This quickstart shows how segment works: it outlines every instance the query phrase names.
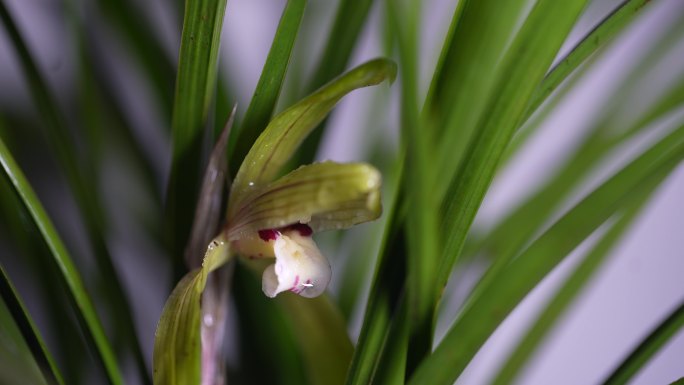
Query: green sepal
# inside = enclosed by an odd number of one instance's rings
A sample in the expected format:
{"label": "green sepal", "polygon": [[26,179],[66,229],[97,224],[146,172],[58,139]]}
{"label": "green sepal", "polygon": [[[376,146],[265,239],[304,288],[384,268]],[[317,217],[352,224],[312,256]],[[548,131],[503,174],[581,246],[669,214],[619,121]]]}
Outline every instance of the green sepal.
{"label": "green sepal", "polygon": [[341,164],[327,161],[304,166],[265,186],[246,197],[235,210],[235,215],[229,219],[229,240],[237,239],[246,233],[264,229],[278,228],[295,223],[306,223],[315,231],[334,229],[341,229],[378,218],[382,211],[380,197],[381,175],[374,167],[364,163]]}

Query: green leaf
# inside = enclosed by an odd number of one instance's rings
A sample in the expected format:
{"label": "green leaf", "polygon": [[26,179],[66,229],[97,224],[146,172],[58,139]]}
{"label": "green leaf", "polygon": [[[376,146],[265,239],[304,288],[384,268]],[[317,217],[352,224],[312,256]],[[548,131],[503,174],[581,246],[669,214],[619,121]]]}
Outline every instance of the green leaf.
{"label": "green leaf", "polygon": [[[436,142],[437,164],[431,169],[437,177],[450,180],[457,171],[474,133],[480,130],[482,118],[488,115],[490,99],[501,91],[501,85],[496,81],[508,76],[500,74],[505,70],[503,58],[511,37],[515,36],[526,2],[522,0],[511,0],[503,2],[494,0],[466,1],[457,4],[438,64],[434,72],[424,109],[427,121],[434,125]],[[438,184],[437,189],[444,189],[447,184]]]}
{"label": "green leaf", "polygon": [[[153,20],[146,20],[135,1],[123,0],[98,0],[99,6],[102,11],[101,15],[114,26],[126,41],[127,45],[134,54],[152,85],[166,118],[171,111],[171,107],[173,91],[172,86],[174,71],[173,62],[162,45],[157,33],[151,33],[149,25]],[[78,2],[66,1],[70,5]],[[71,6],[74,11],[78,11],[77,7]]]}
{"label": "green leaf", "polygon": [[236,173],[239,165],[257,138],[266,127],[271,118],[277,103],[295,42],[307,2],[306,0],[289,0],[284,10],[266,61],[249,106],[246,112],[233,149],[229,147],[234,174]]}
{"label": "green leaf", "polygon": [[[346,331],[347,327],[340,311],[326,294],[315,298],[305,298],[292,293],[282,293],[274,299],[268,299],[264,302],[265,297],[255,284],[250,287],[242,286],[250,291],[241,301],[249,301],[249,311],[257,313],[246,315],[257,318],[251,322],[266,323],[269,330],[260,331],[256,341],[248,340],[242,344],[267,344],[277,350],[269,360],[279,360],[275,365],[277,370],[285,372],[296,372],[296,368],[283,367],[283,361],[290,361],[290,365],[295,365],[292,355],[301,353],[301,361],[309,383],[313,385],[329,385],[342,384],[353,353],[353,347]],[[268,259],[259,259],[253,260],[241,259],[255,278],[261,279],[264,267],[272,262]],[[289,348],[297,351],[279,351],[288,343],[287,338],[290,330],[294,338],[294,346]],[[268,334],[279,333],[272,337],[274,341],[262,341],[261,333]],[[274,325],[270,320],[259,319],[272,317],[281,321]],[[261,298],[252,298],[256,288]],[[277,379],[283,383],[292,383],[285,379]],[[270,304],[275,304],[279,307],[274,309]],[[243,276],[238,280],[246,280]],[[288,357],[280,357],[283,353]]]}
{"label": "green leaf", "polygon": [[49,218],[22,172],[2,140],[0,138],[0,161],[5,175],[10,181],[29,213],[33,222],[38,229],[51,252],[53,257],[53,261],[59,268],[63,279],[77,308],[76,315],[84,324],[86,333],[93,345],[98,358],[103,365],[109,377],[109,381],[114,384],[123,384],[122,377],[112,349],[108,341],[96,312],[83,284],[79,274],[68,253]]}
{"label": "green leaf", "polygon": [[332,162],[323,162],[303,166],[252,193],[234,210],[235,215],[229,218],[229,236],[231,240],[262,229],[280,228],[295,223],[306,223],[316,231],[347,228],[356,224],[376,219],[381,213],[380,189],[381,175],[376,169],[369,165],[362,163],[341,164]]}
{"label": "green leaf", "polygon": [[511,137],[521,122],[528,100],[543,77],[557,52],[584,6],[585,0],[566,1],[559,3],[544,0],[540,0],[535,5],[503,60],[503,68],[496,87],[498,91],[490,101],[486,110],[488,114],[484,116],[455,177],[450,180],[448,192],[443,204],[445,213],[442,225],[447,235],[439,269],[438,288],[440,292],[445,285],[453,266],[463,247],[463,243]]}
{"label": "green leaf", "polygon": [[229,211],[229,217],[233,216],[235,210],[239,205],[239,201],[243,199],[254,189],[261,188],[264,184],[272,181],[285,163],[293,154],[302,141],[325,117],[342,97],[355,89],[378,84],[387,79],[393,80],[396,72],[396,67],[394,63],[386,59],[375,59],[359,66],[336,79],[275,117],[257,140],[243,162],[235,178],[230,198]]}
{"label": "green leaf", "polygon": [[288,293],[280,296],[275,300],[283,307],[285,317],[289,320],[301,351],[307,376],[312,385],[340,385],[344,383],[345,376],[353,353],[353,347],[346,331],[346,325],[341,314],[329,297],[324,295],[313,299],[305,298]]}
{"label": "green leaf", "polygon": [[[394,329],[401,333],[403,325],[392,324],[393,314],[399,314],[397,308],[401,306],[400,301],[405,282],[407,261],[407,252],[404,240],[406,236],[405,230],[401,224],[406,215],[406,206],[402,197],[405,177],[403,161],[399,161],[400,174],[395,189],[395,199],[388,214],[387,223],[384,233],[368,300],[365,309],[363,322],[357,344],[347,377],[346,385],[358,385],[371,383],[383,351],[383,347],[389,333]],[[402,353],[404,349],[398,349],[394,352],[388,351],[394,356],[388,357],[385,361],[391,363],[397,363],[396,356]],[[395,366],[391,365],[386,365],[390,371],[394,372]],[[404,339],[395,342],[400,346]]]}
{"label": "green leaf", "polygon": [[[632,351],[629,355],[612,373],[603,383],[612,385],[615,384],[626,384],[639,370],[645,364],[669,341],[675,336],[684,325],[684,302],[683,302],[675,309],[637,346]],[[675,383],[682,382],[680,380]]]}
{"label": "green leaf", "polygon": [[547,305],[512,352],[492,382],[493,385],[500,385],[512,383],[551,329],[574,301],[578,294],[585,288],[587,283],[610,254],[612,250],[636,218],[653,191],[648,191],[642,201],[637,202],[617,219],[575,269]]}
{"label": "green leaf", "polygon": [[33,100],[41,118],[47,127],[46,132],[50,146],[67,178],[68,183],[83,218],[88,239],[92,244],[99,274],[109,280],[104,292],[112,311],[121,322],[114,322],[115,326],[125,337],[136,358],[143,381],[150,382],[144,375],[146,371],[140,345],[134,327],[129,304],[111,257],[105,238],[107,223],[99,194],[95,193],[96,173],[91,162],[81,159],[67,122],[55,98],[41,74],[11,16],[3,3],[0,3],[0,16],[17,53]]}
{"label": "green leaf", "polygon": [[655,144],[594,191],[568,212],[504,268],[496,272],[487,281],[488,285],[481,285],[472,294],[452,327],[432,355],[423,362],[408,384],[451,384],[462,371],[478,350],[499,324],[533,287],[545,276],[570,252],[619,209],[641,198],[674,169],[684,156],[684,126],[681,126]]}
{"label": "green leaf", "polygon": [[[24,376],[21,381],[17,380],[14,384],[35,383],[64,384],[61,374],[51,354],[47,349],[39,332],[16,290],[11,283],[3,267],[0,264],[0,318],[4,318],[5,314],[9,313],[17,325],[10,325],[4,321],[0,323],[0,357],[4,357],[0,362],[7,362],[8,366],[0,365],[0,372],[10,377],[13,373],[20,373]],[[31,381],[29,373],[22,373],[23,359],[27,359],[32,356],[31,361],[42,374],[42,378]],[[11,334],[18,335],[15,344],[16,349],[9,349],[4,353],[5,338],[9,338]],[[7,378],[0,374],[0,380],[7,382]],[[9,367],[10,362],[16,365],[20,364],[20,366]],[[26,368],[27,372],[32,371]],[[36,377],[40,376],[35,372]],[[10,357],[6,356],[6,352]]]}
{"label": "green leaf", "polygon": [[[409,332],[408,336],[398,336],[390,332],[388,339],[395,345],[402,340],[406,340],[408,347],[393,346],[384,348],[383,354],[404,361],[400,364],[382,364],[401,372],[387,374],[402,379],[398,383],[404,383],[404,372],[409,376],[423,357],[431,353],[433,334],[433,308],[435,295],[434,286],[439,255],[438,208],[437,200],[433,199],[434,186],[431,172],[425,172],[434,161],[434,152],[430,152],[431,142],[434,133],[428,130],[428,125],[419,118],[418,95],[418,33],[421,3],[416,1],[403,6],[392,0],[387,6],[392,30],[398,41],[401,69],[400,74],[402,89],[401,96],[402,104],[401,113],[403,145],[407,148],[405,155],[406,174],[404,190],[406,194],[406,203],[410,208],[405,222],[408,250],[406,294],[403,300],[407,302],[395,319],[391,330],[398,333]],[[406,349],[407,357],[400,357],[394,352]],[[383,383],[382,377],[377,382]]]}
{"label": "green leaf", "polygon": [[220,236],[209,244],[201,267],[190,272],[179,282],[167,300],[156,330],[153,357],[153,379],[155,385],[191,385],[200,383],[201,377],[200,304],[200,300],[206,285],[208,274],[227,262],[229,258],[229,244]]}
{"label": "green leaf", "polygon": [[592,54],[614,37],[630,24],[630,23],[651,0],[626,0],[606,16],[559,61],[544,78],[542,82],[531,98],[527,112],[527,116],[533,113],[564,80],[581,64]]}
{"label": "green leaf", "polygon": [[[342,73],[347,65],[353,51],[357,45],[360,34],[367,20],[373,0],[340,0],[335,17],[322,54],[317,65],[312,78],[307,86],[308,91],[314,91]],[[305,164],[313,161],[325,128],[314,131],[303,143],[300,150],[297,154],[297,164]],[[325,126],[325,121],[321,124]]]}
{"label": "green leaf", "polygon": [[195,207],[187,202],[196,202],[200,181],[200,173],[202,138],[217,74],[217,63],[220,34],[225,11],[226,0],[187,0],[186,4],[181,42],[172,121],[172,162],[167,191],[167,204],[166,223],[176,260],[179,261],[188,239]]}

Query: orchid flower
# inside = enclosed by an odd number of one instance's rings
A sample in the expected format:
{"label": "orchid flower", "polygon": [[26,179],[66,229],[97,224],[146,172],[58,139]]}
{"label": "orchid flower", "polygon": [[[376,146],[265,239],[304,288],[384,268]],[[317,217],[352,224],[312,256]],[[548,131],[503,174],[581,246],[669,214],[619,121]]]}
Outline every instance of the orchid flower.
{"label": "orchid flower", "polygon": [[381,214],[380,193],[381,178],[379,172],[370,165],[360,163],[342,164],[331,162],[323,162],[304,166],[273,182],[263,185],[253,183],[237,197],[232,196],[226,237],[231,243],[231,250],[243,256],[253,258],[276,258],[275,263],[264,270],[262,278],[262,288],[267,297],[274,297],[284,291],[290,291],[305,297],[316,297],[325,291],[332,274],[329,262],[321,253],[312,237],[314,232],[330,229],[342,229],[363,222],[375,219]]}
{"label": "orchid flower", "polygon": [[265,294],[271,297],[288,290],[305,297],[316,297],[324,292],[331,278],[330,264],[321,253],[312,238],[314,232],[332,229],[342,229],[378,218],[381,213],[380,193],[381,175],[373,166],[362,163],[341,164],[329,161],[302,166],[282,177],[277,178],[283,167],[309,133],[316,127],[343,96],[355,89],[395,79],[396,65],[387,59],[377,59],[368,62],[344,74],[275,117],[263,131],[245,157],[231,186],[226,223],[223,235],[233,253],[252,258],[276,258],[275,263],[264,270],[262,278],[262,287]]}

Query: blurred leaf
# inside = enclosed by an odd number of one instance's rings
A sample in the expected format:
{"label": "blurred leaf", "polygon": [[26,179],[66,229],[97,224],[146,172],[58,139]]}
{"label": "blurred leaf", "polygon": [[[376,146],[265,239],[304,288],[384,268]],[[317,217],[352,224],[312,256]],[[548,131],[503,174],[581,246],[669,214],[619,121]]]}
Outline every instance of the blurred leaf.
{"label": "blurred leaf", "polygon": [[276,302],[284,309],[283,313],[290,323],[302,354],[304,366],[311,385],[342,385],[353,353],[353,347],[346,331],[346,325],[339,311],[329,297],[325,295],[311,299],[298,296],[294,294],[287,293],[276,298]]}
{"label": "blurred leaf", "polygon": [[364,163],[350,163],[342,164],[327,161],[303,166],[265,186],[243,201],[235,210],[235,215],[229,218],[229,232],[232,240],[248,232],[254,232],[261,229],[278,228],[294,223],[306,223],[315,231],[346,228],[356,224],[376,219],[382,212],[380,198],[381,174],[373,167]]}
{"label": "blurred leaf", "polygon": [[451,384],[499,324],[533,287],[544,277],[569,253],[619,209],[640,199],[671,172],[684,157],[684,125],[660,140],[595,190],[569,211],[503,269],[498,271],[487,281],[489,285],[482,285],[473,293],[443,340],[430,357],[424,360],[409,384]]}
{"label": "blurred leaf", "polygon": [[[358,38],[367,20],[373,0],[340,0],[336,15],[322,53],[313,75],[306,89],[311,92],[322,86],[341,74],[347,65],[353,51],[358,45]],[[325,120],[321,128],[313,132],[303,142],[300,151],[296,154],[297,160],[294,164],[307,164],[313,161],[325,128]]]}
{"label": "blurred leaf", "polygon": [[[257,140],[245,158],[234,180],[229,206],[232,210],[238,207],[238,200],[244,198],[249,192],[273,180],[284,164],[293,154],[302,141],[324,118],[342,97],[355,89],[378,84],[387,79],[392,81],[396,73],[396,64],[386,59],[375,59],[359,66],[334,80],[275,117]],[[229,213],[230,218],[234,213]]]}
{"label": "blurred leaf", "polygon": [[484,116],[455,177],[450,180],[448,192],[443,204],[445,213],[442,226],[447,234],[440,267],[437,290],[441,291],[445,285],[454,264],[461,252],[465,238],[493,177],[503,153],[511,138],[521,121],[528,101],[586,3],[586,0],[565,1],[561,4],[545,0],[540,0],[535,5],[503,60],[503,69],[495,87],[495,92],[486,109],[489,113]]}
{"label": "blurred leaf", "polygon": [[[0,265],[0,355],[0,382],[10,381],[7,385],[30,384],[64,384],[62,377],[50,353],[47,349],[39,332],[32,319],[2,266]],[[7,379],[16,375],[22,378],[15,378],[14,382]],[[14,322],[9,317],[5,316],[10,314]]]}
{"label": "blurred leaf", "polygon": [[[92,244],[99,274],[107,279],[107,284],[103,288],[112,311],[124,321],[114,323],[116,330],[122,332],[137,358],[141,373],[146,373],[138,340],[130,314],[131,310],[116,270],[113,265],[105,238],[106,221],[99,196],[95,191],[95,184],[89,181],[96,180],[96,173],[91,162],[84,162],[79,159],[79,152],[72,137],[66,120],[54,96],[42,76],[10,14],[3,3],[0,3],[0,16],[17,53],[30,91],[38,112],[47,127],[46,132],[48,140],[66,177],[82,215],[89,240]],[[142,380],[150,382],[143,375]]]}
{"label": "blurred leaf", "polygon": [[187,202],[197,202],[200,177],[202,138],[217,74],[218,51],[222,24],[227,0],[187,0],[182,33],[172,121],[172,162],[167,190],[166,225],[174,261],[178,263],[186,246],[195,209],[194,205]]}
{"label": "blurred leaf", "polygon": [[284,10],[258,83],[249,106],[245,114],[240,130],[236,133],[237,138],[234,146],[229,147],[233,174],[235,175],[242,160],[246,155],[254,142],[265,128],[273,115],[280,93],[295,42],[307,2],[306,0],[289,0]]}
{"label": "blurred leaf", "polygon": [[[492,382],[492,385],[499,384],[509,384],[514,381],[529,359],[543,341],[551,329],[574,301],[610,254],[614,247],[630,227],[654,191],[644,192],[644,198],[627,209],[606,232],[565,281],[562,287],[558,289],[529,329],[512,352]],[[657,183],[652,187],[657,187]]]}
{"label": "blurred leaf", "polygon": [[[237,369],[237,373],[233,373],[230,379],[232,383],[249,385],[254,384],[293,385],[300,385],[308,383],[302,352],[299,348],[293,327],[285,316],[286,308],[279,306],[282,295],[273,300],[264,295],[261,288],[261,269],[256,270],[249,264],[237,263],[232,291],[238,310],[236,316],[239,322],[239,350],[240,364]],[[238,261],[243,262],[244,258]]]}
{"label": "blurred leaf", "polygon": [[[163,48],[161,42],[150,29],[151,20],[145,20],[144,12],[139,11],[140,5],[128,0],[98,0],[99,5],[102,9],[105,19],[115,26],[126,41],[128,47],[132,48],[135,56],[139,61],[147,77],[150,81],[157,95],[159,104],[162,109],[165,119],[171,112],[171,107],[173,91],[172,84],[175,69],[173,63]],[[86,22],[91,21],[86,18]]]}
{"label": "blurred leaf", "polygon": [[681,302],[677,308],[675,309],[637,346],[632,351],[629,355],[611,374],[604,382],[604,384],[626,384],[663,346],[675,336],[684,325],[684,302]]}
{"label": "blurred leaf", "polygon": [[[434,152],[430,152],[431,140],[435,133],[428,131],[428,125],[419,118],[418,95],[418,44],[421,9],[421,2],[413,1],[403,5],[396,1],[391,1],[387,4],[390,24],[398,43],[401,68],[400,75],[402,88],[401,104],[402,140],[406,149],[405,156],[406,174],[404,190],[407,204],[410,208],[405,222],[408,250],[406,291],[403,300],[406,304],[394,320],[392,330],[399,333],[408,332],[408,338],[394,335],[391,331],[388,340],[394,344],[403,339],[407,339],[408,347],[386,347],[382,355],[390,354],[403,361],[405,364],[388,364],[401,372],[393,374],[397,377],[397,382],[404,383],[404,375],[410,375],[421,360],[432,351],[433,325],[434,285],[439,254],[438,203],[433,197],[434,187],[432,173],[426,172],[434,162]],[[394,351],[406,349],[407,356],[402,358]],[[378,382],[383,383],[381,377]]]}
{"label": "blurred leaf", "polygon": [[83,323],[91,343],[94,344],[94,348],[109,377],[109,381],[114,384],[122,384],[122,378],[112,349],[107,339],[96,312],[82,282],[81,278],[56,231],[50,220],[22,172],[5,146],[4,142],[0,139],[0,158],[5,176],[10,180],[16,192],[21,198],[32,219],[52,253],[54,263],[56,263],[62,273],[62,277],[77,308],[76,314]]}
{"label": "blurred leaf", "polygon": [[201,378],[201,362],[200,317],[201,313],[200,300],[210,273],[227,262],[229,258],[229,245],[220,235],[209,244],[201,267],[189,272],[177,285],[166,302],[156,330],[153,357],[153,377],[155,385],[187,385],[200,384]]}

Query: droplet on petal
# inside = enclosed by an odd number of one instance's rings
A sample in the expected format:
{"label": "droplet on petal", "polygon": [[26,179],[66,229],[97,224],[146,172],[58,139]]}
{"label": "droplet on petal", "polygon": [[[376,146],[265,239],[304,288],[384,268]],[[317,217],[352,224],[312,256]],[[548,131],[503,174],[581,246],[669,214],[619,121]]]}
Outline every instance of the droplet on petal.
{"label": "droplet on petal", "polygon": [[326,258],[321,254],[311,236],[301,234],[299,227],[282,231],[273,244],[276,259],[276,263],[266,268],[262,277],[262,289],[267,296],[272,298],[284,291],[291,291],[304,297],[312,298],[321,295],[325,290],[331,278],[332,273],[330,265]]}

